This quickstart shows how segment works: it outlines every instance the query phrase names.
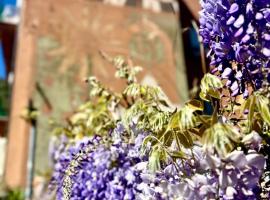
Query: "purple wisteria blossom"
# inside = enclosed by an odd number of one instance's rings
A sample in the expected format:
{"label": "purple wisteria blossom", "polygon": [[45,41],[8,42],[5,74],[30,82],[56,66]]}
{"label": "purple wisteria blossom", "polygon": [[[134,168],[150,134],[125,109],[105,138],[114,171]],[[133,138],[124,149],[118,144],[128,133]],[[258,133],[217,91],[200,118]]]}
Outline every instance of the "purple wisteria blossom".
{"label": "purple wisteria blossom", "polygon": [[129,142],[124,127],[119,123],[116,128],[112,131],[107,139],[96,136],[89,138],[84,138],[74,144],[64,144],[59,146],[59,151],[55,148],[54,152],[51,154],[56,162],[55,161],[53,175],[50,187],[52,190],[56,188],[56,199],[69,199],[73,200],[86,199],[93,199],[97,200],[106,199],[110,200],[121,199],[135,199],[135,196],[142,192],[143,188],[141,174],[146,168],[139,167],[145,164],[145,156],[140,155],[140,149],[139,149],[144,137],[145,132],[137,132],[133,142]]}
{"label": "purple wisteria blossom", "polygon": [[160,192],[161,196],[165,199],[170,199],[181,198],[186,200],[217,199],[221,199],[226,200],[230,199],[237,200],[245,199],[254,200],[259,199],[260,195],[260,188],[259,181],[262,175],[265,165],[265,157],[253,150],[251,150],[246,154],[242,151],[236,150],[227,155],[225,158],[221,158],[209,152],[203,153],[203,149],[197,146],[194,150],[194,156],[184,162],[188,162],[189,170],[179,162],[177,167],[182,171],[189,171],[190,173],[180,177],[176,169],[172,164],[165,168],[163,176],[162,175],[159,182]]}
{"label": "purple wisteria blossom", "polygon": [[[109,199],[113,200],[118,199],[135,199],[135,194],[141,191],[138,186],[142,181],[140,177],[140,172],[133,167],[142,160],[138,157],[129,155],[129,149],[133,149],[133,146],[122,143],[114,144],[108,147],[102,144],[98,145],[94,150],[86,150],[94,147],[91,140],[83,142],[74,147],[70,147],[68,152],[64,152],[56,164],[52,182],[57,188],[57,199],[63,199],[68,196],[71,199]],[[70,171],[73,173],[68,173],[72,163],[76,166]],[[79,161],[75,156],[82,153],[82,157]],[[67,186],[66,179],[70,177],[70,185]],[[74,164],[75,161],[79,162]]]}
{"label": "purple wisteria blossom", "polygon": [[200,13],[200,35],[202,36],[204,44],[210,48],[208,55],[211,59],[211,65],[214,66],[213,72],[219,71],[220,76],[223,78],[228,79],[227,84],[230,89],[233,96],[241,94],[246,98],[249,94],[247,84],[249,83],[253,86],[255,90],[261,88],[264,80],[270,81],[270,4],[269,0],[201,0],[202,10]]}

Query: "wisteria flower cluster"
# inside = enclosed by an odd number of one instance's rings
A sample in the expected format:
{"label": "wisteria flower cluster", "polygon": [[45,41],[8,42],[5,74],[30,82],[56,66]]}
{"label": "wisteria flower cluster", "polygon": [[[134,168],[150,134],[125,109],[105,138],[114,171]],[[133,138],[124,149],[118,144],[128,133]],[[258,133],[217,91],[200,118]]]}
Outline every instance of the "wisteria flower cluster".
{"label": "wisteria flower cluster", "polygon": [[[64,144],[59,146],[59,149],[55,149],[53,155],[56,161],[54,167],[54,171],[51,183],[51,188],[57,188],[57,199],[109,199],[113,200],[118,199],[134,199],[136,194],[142,192],[142,179],[140,174],[144,168],[136,167],[137,163],[143,163],[144,157],[140,155],[139,146],[141,145],[144,133],[142,132],[137,136],[132,144],[130,144],[124,139],[125,129],[120,123],[111,134],[112,141],[105,141],[100,136],[96,136],[89,138],[84,138],[71,145]],[[66,146],[64,150],[62,146]]]}
{"label": "wisteria flower cluster", "polygon": [[213,72],[219,71],[221,77],[228,80],[227,84],[230,88],[233,97],[234,96],[242,93],[245,98],[249,95],[248,86],[253,87],[254,90],[261,88],[264,80],[270,82],[270,6],[270,2],[267,0],[201,0],[202,10],[200,14],[200,34],[203,38],[204,44],[210,48],[209,55],[211,59],[211,65],[214,66]]}
{"label": "wisteria flower cluster", "polygon": [[180,176],[174,165],[170,164],[164,170],[164,172],[159,181],[164,199],[175,199],[180,197],[183,199],[190,200],[197,199],[195,200],[208,199],[234,199],[238,200],[245,199],[260,199],[260,186],[259,182],[263,172],[265,164],[265,160],[264,156],[253,150],[251,150],[246,154],[240,150],[235,150],[222,159],[216,155],[209,152],[205,152],[201,147],[195,146],[194,156],[187,160],[189,168],[184,166],[179,163],[180,169],[184,171],[189,171],[186,177]]}

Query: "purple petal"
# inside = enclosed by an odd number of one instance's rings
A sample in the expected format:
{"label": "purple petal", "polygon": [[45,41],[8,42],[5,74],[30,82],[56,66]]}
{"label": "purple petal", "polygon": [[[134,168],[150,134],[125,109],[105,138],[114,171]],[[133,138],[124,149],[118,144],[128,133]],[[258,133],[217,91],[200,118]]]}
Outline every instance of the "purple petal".
{"label": "purple petal", "polygon": [[217,69],[216,67],[212,69],[211,72],[212,73],[214,73],[218,71],[218,67]]}
{"label": "purple petal", "polygon": [[260,135],[255,131],[252,131],[251,133],[245,136],[242,140],[242,141],[245,145],[249,145],[254,148],[258,148],[262,141],[262,139]]}
{"label": "purple petal", "polygon": [[243,76],[241,71],[238,71],[235,76],[236,79],[240,80],[242,77]]}
{"label": "purple petal", "polygon": [[265,158],[261,155],[253,153],[254,154],[250,154],[246,156],[247,160],[249,165],[255,167],[260,170],[262,170],[264,166],[265,162]]}
{"label": "purple petal", "polygon": [[268,41],[270,41],[270,34],[266,33],[263,35],[263,38]]}
{"label": "purple petal", "polygon": [[206,154],[206,159],[205,159],[207,163],[207,165],[208,165],[210,169],[215,169],[220,166],[221,162],[220,158],[218,158],[218,157]]}
{"label": "purple petal", "polygon": [[247,3],[246,10],[246,14],[248,14],[252,12],[253,11],[252,4],[251,3]]}
{"label": "purple petal", "polygon": [[230,25],[234,23],[236,19],[234,19],[236,18],[232,16],[227,20],[226,25]]}
{"label": "purple petal", "polygon": [[206,185],[202,185],[204,186],[200,187],[199,193],[201,196],[205,196],[208,195],[209,197],[209,194],[215,194],[216,192],[216,188],[214,186]]}
{"label": "purple petal", "polygon": [[232,81],[231,80],[227,80],[226,85],[226,86],[230,86],[232,83]]}
{"label": "purple petal", "polygon": [[254,32],[254,28],[251,24],[251,22],[248,26],[248,28],[246,32],[248,34],[252,34]]}
{"label": "purple petal", "polygon": [[242,38],[241,42],[246,43],[250,40],[250,36],[247,34]]}
{"label": "purple petal", "polygon": [[265,56],[270,57],[270,49],[266,48],[264,48],[263,47],[262,52]]}
{"label": "purple petal", "polygon": [[270,21],[270,8],[268,8],[263,11],[263,13],[265,18],[269,23]]}
{"label": "purple petal", "polygon": [[228,177],[227,170],[223,169],[220,174],[219,177],[219,181],[220,187],[224,189],[225,188],[228,186],[228,178],[227,180]]}
{"label": "purple petal", "polygon": [[238,89],[239,87],[238,86],[238,82],[236,81],[235,80],[230,88],[233,92],[234,91]]}
{"label": "purple petal", "polygon": [[237,12],[239,9],[239,7],[237,3],[233,3],[230,8],[229,11],[230,14]]}
{"label": "purple petal", "polygon": [[245,99],[248,98],[249,94],[248,90],[246,88],[243,94],[243,96]]}
{"label": "purple petal", "polygon": [[244,155],[243,151],[235,151],[231,152],[231,153],[227,155],[226,160],[230,161],[231,162],[232,162],[235,167],[240,168],[244,167],[247,163],[247,160],[245,154]]}
{"label": "purple petal", "polygon": [[243,25],[244,21],[244,16],[241,14],[234,23],[234,27],[237,28],[239,28]]}
{"label": "purple petal", "polygon": [[263,14],[259,12],[258,13],[257,12],[255,16],[256,20],[260,20],[264,18]]}
{"label": "purple petal", "polygon": [[195,174],[192,178],[192,179],[196,186],[205,185],[207,184],[207,180],[206,176],[198,174]]}
{"label": "purple petal", "polygon": [[226,68],[223,72],[222,74],[222,78],[229,78],[227,77],[231,74],[232,70],[231,68]]}
{"label": "purple petal", "polygon": [[233,91],[232,95],[231,93],[232,97],[233,97],[237,95],[238,95],[239,91],[239,89],[235,89],[237,90]]}
{"label": "purple petal", "polygon": [[[238,181],[236,171],[234,170],[229,170],[228,173],[228,178],[227,176],[228,184],[228,185],[232,186],[236,185],[237,181]],[[228,166],[228,168],[231,168],[231,166]]]}
{"label": "purple petal", "polygon": [[243,32],[243,31],[244,30],[242,26],[241,28],[237,30],[237,31],[234,35],[235,37],[239,37]]}
{"label": "purple petal", "polygon": [[234,199],[234,197],[237,193],[237,191],[232,187],[230,186],[226,188],[226,197],[229,199]]}
{"label": "purple petal", "polygon": [[224,70],[223,69],[223,65],[221,64],[219,65],[218,65],[217,69],[220,71]]}

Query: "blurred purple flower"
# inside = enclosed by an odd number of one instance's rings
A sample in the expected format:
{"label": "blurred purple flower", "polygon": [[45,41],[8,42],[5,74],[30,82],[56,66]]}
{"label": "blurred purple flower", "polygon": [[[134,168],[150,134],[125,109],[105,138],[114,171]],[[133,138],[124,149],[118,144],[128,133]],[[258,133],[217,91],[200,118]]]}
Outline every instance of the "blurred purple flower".
{"label": "blurred purple flower", "polygon": [[202,10],[200,13],[200,28],[199,32],[203,39],[204,44],[210,48],[209,56],[211,59],[211,63],[217,70],[211,70],[214,71],[219,71],[222,78],[227,79],[229,87],[233,82],[239,86],[230,89],[233,96],[244,93],[245,98],[249,95],[246,91],[247,85],[251,83],[257,89],[262,88],[262,82],[269,75],[269,71],[263,70],[265,68],[269,66],[270,52],[270,4],[268,0],[201,0]]}
{"label": "blurred purple flower", "polygon": [[[130,156],[130,151],[133,151],[134,144],[129,144],[117,141],[117,143],[108,146],[95,138],[87,138],[76,144],[66,147],[65,151],[61,152],[58,160],[54,166],[54,171],[51,183],[51,188],[56,188],[57,192],[57,199],[63,199],[67,188],[65,188],[65,179],[70,166],[74,165],[72,172],[73,173],[68,175],[71,181],[71,189],[69,187],[70,199],[107,199],[111,200],[120,199],[135,199],[135,195],[141,192],[138,185],[143,182],[140,175],[141,171],[135,168],[136,164],[142,162],[141,158],[136,155]],[[80,156],[80,160],[78,161],[78,155]],[[118,131],[121,130],[118,126]]]}

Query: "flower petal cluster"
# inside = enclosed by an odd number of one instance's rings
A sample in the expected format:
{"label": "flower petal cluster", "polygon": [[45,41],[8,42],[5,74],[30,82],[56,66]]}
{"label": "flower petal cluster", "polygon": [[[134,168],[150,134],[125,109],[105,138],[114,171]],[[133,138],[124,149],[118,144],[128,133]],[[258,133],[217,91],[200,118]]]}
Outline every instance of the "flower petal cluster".
{"label": "flower petal cluster", "polygon": [[[136,168],[135,165],[143,161],[142,160],[138,153],[137,145],[133,144],[129,144],[118,140],[112,144],[105,143],[100,137],[96,136],[92,138],[86,138],[74,145],[69,146],[60,154],[59,158],[54,167],[54,171],[51,183],[51,187],[56,187],[57,191],[57,199],[64,199],[68,197],[70,199],[113,199],[111,200],[120,199],[135,199],[135,195],[141,192],[141,185],[142,180],[140,176],[141,171]],[[140,142],[140,138],[135,141]],[[122,127],[118,127],[120,131]]]}
{"label": "flower petal cluster", "polygon": [[[186,162],[189,162],[190,169],[192,173],[185,177],[180,177],[179,174],[173,165],[166,167],[164,171],[164,176],[160,178],[159,185],[162,189],[163,199],[173,199],[181,197],[186,200],[216,199],[215,198],[227,200],[228,199],[234,199],[238,200],[245,199],[258,199],[260,196],[260,189],[259,181],[263,172],[265,164],[265,157],[253,150],[251,150],[246,154],[242,151],[236,150],[227,155],[225,158],[221,158],[211,153],[201,153],[204,150],[199,151],[199,147],[197,147],[197,152],[200,152],[199,154],[195,152],[191,163],[188,159]],[[182,165],[178,165],[182,171],[186,171],[186,169],[182,169]]]}
{"label": "flower petal cluster", "polygon": [[202,36],[204,44],[211,49],[208,54],[211,59],[211,65],[214,66],[213,72],[219,71],[219,75],[223,78],[228,80],[227,85],[230,89],[233,96],[241,94],[245,97],[249,96],[248,84],[251,84],[256,90],[262,87],[263,80],[270,82],[270,2],[267,0],[201,0],[202,10],[200,13],[200,35]]}

